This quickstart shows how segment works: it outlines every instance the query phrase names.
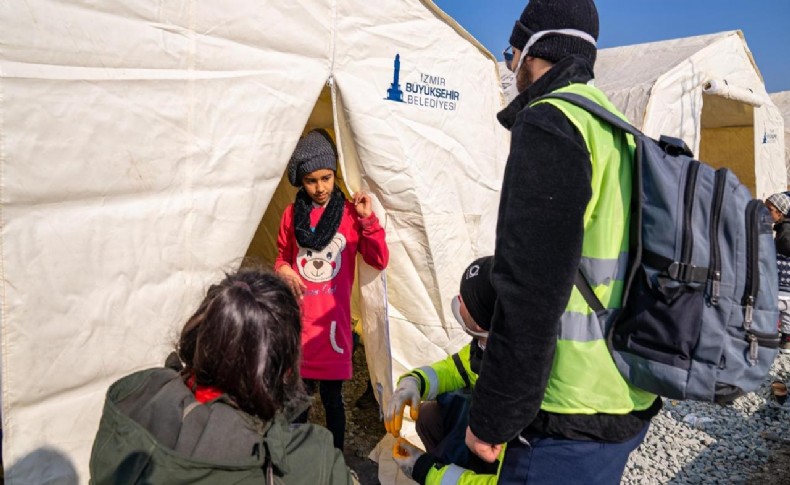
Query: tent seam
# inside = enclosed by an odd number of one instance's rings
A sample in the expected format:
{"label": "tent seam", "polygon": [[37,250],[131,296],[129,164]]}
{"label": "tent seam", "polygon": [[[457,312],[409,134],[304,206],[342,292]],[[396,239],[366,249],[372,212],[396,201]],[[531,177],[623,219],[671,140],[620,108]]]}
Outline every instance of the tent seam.
{"label": "tent seam", "polygon": [[[5,179],[5,169],[6,159],[4,129],[4,87],[2,70],[0,68],[0,279],[3,283],[0,295],[0,383],[8,383],[7,347],[6,343],[7,333],[6,322],[7,300],[6,296],[5,259],[4,231],[5,227],[4,211]],[[6,389],[5,385],[0,385],[0,429],[7,430],[6,423],[8,400],[6,394]]]}

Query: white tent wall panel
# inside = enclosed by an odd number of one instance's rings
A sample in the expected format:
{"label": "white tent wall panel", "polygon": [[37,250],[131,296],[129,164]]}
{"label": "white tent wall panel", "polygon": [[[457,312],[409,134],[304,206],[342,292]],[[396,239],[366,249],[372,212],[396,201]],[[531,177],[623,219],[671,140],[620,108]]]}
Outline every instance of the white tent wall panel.
{"label": "white tent wall panel", "polygon": [[790,178],[790,91],[783,91],[785,92],[774,93],[770,94],[772,100],[777,107],[778,111],[784,122],[784,133],[779,135],[779,137],[784,139],[785,158],[786,168],[788,171],[788,175]]}
{"label": "white tent wall panel", "polygon": [[689,73],[688,68],[693,69],[691,61],[686,60],[680,65],[684,68],[674,68],[659,78],[653,86],[645,110],[642,131],[651,136],[656,137],[662,135],[672,136],[683,139],[694,152],[698,154],[699,134],[699,127],[702,105],[702,96],[701,85],[703,81],[703,73],[693,70]]}
{"label": "white tent wall panel", "polygon": [[[4,460],[7,483],[27,483],[29,477],[15,475],[14,463],[35,449],[48,446],[65,455],[85,482],[87,460],[107,384],[125,372],[160,363],[174,339],[175,333],[211,281],[234,266],[243,253],[328,74],[328,21],[316,5],[286,4],[280,18],[301,17],[306,32],[289,47],[300,51],[287,61],[301,76],[288,75],[282,64],[287,57],[275,54],[287,25],[269,26],[260,12],[258,22],[250,22],[250,13],[261,8],[274,18],[278,8],[249,1],[249,8],[229,9],[214,3],[214,10],[196,8],[197,2],[145,10],[142,5],[10,2],[0,13],[4,49],[0,62],[2,102],[3,301],[2,342]],[[210,25],[224,25],[238,35],[240,24],[255,26],[235,39],[212,37]],[[292,12],[296,5],[314,12]],[[206,26],[197,34],[194,25]]]}
{"label": "white tent wall panel", "polygon": [[786,163],[783,155],[785,151],[785,140],[782,136],[784,121],[775,105],[771,104],[766,104],[755,110],[755,120],[754,143],[757,159],[771,160],[775,163],[759,166],[756,175],[756,197],[764,199],[773,193],[786,190],[788,186]]}
{"label": "white tent wall panel", "polygon": [[[386,276],[361,264],[359,275],[369,360],[386,394],[400,370],[441,358],[468,339],[455,325],[448,305],[464,267],[475,257],[492,252],[499,189],[507,150],[507,134],[494,119],[502,101],[494,60],[429,2],[391,0],[374,6],[362,1],[263,1],[148,3],[41,2],[7,2],[0,6],[0,159],[2,166],[2,403],[6,484],[29,483],[32,469],[15,466],[45,449],[62,459],[47,471],[87,482],[87,463],[107,384],[127,372],[161,363],[182,324],[212,282],[238,265],[281,179],[291,153],[326,83],[331,78],[343,171],[350,189],[371,191],[393,255]],[[394,54],[402,57],[401,88],[409,81],[460,92],[453,110],[383,100],[392,82]],[[398,356],[397,370],[391,371],[390,346]]]}
{"label": "white tent wall panel", "polygon": [[[448,301],[457,293],[459,277],[467,264],[478,255],[492,251],[496,206],[507,147],[507,134],[494,118],[502,102],[494,63],[452,26],[436,20],[441,13],[423,6],[423,1],[400,1],[385,24],[371,22],[383,6],[365,2],[339,4],[338,26],[347,35],[337,36],[334,82],[345,107],[350,130],[359,140],[376,140],[376,143],[357,143],[356,149],[368,183],[387,209],[385,222],[392,258],[387,273],[390,332],[394,378],[409,367],[442,358],[458,348],[465,338],[454,323]],[[440,106],[425,106],[411,103],[409,85],[457,91],[459,98],[445,98]],[[399,54],[399,78],[405,102],[382,101],[393,80],[395,56]],[[480,228],[481,218],[488,225]]]}

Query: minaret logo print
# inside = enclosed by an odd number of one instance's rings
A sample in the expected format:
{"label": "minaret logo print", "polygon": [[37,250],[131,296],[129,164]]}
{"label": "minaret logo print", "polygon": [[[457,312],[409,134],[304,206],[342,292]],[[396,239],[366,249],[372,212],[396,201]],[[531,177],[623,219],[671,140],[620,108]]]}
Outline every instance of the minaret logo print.
{"label": "minaret logo print", "polygon": [[399,81],[400,63],[400,57],[397,53],[394,60],[393,80],[389,89],[387,89],[387,97],[384,99],[397,102],[403,102],[403,93],[400,87]]}

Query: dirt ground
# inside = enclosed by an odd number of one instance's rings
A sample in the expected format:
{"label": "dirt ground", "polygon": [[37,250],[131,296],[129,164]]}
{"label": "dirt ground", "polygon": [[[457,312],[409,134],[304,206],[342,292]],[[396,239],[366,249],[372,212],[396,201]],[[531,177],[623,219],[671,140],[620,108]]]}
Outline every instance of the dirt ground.
{"label": "dirt ground", "polygon": [[758,473],[750,477],[749,483],[757,485],[790,485],[790,440],[785,441],[783,440],[780,446],[772,453],[767,462]]}
{"label": "dirt ground", "polygon": [[[364,394],[369,380],[365,357],[364,347],[358,346],[353,355],[354,371],[352,380],[344,383],[343,391],[347,422],[346,427],[344,456],[347,464],[357,476],[361,485],[379,485],[377,464],[367,457],[378,442],[384,436],[385,430],[378,406],[375,401],[364,397],[357,406],[358,401]],[[311,422],[325,425],[325,417],[318,392],[315,392],[315,403],[311,409],[309,417]]]}

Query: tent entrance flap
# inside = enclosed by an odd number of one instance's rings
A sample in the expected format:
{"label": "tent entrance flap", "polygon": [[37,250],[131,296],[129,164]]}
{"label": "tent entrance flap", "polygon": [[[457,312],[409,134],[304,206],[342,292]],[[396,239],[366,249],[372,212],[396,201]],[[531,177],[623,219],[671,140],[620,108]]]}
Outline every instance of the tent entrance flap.
{"label": "tent entrance flap", "polygon": [[[369,367],[371,359],[380,360],[375,367],[389,369],[389,362],[383,362],[390,354],[386,337],[386,328],[379,320],[384,321],[386,297],[379,297],[386,292],[378,291],[379,273],[367,266],[358,258],[358,272],[352,291],[351,313],[353,329],[372,350],[367,357]],[[355,140],[342,114],[336,117],[335,106],[330,86],[325,86],[320,95],[303,131],[302,136],[314,129],[321,128],[327,130],[338,146],[341,159],[338,164],[335,181],[348,200],[352,192],[347,185],[345,170],[349,170],[351,177],[360,178],[358,162],[355,147]],[[261,264],[271,267],[274,263],[277,256],[277,241],[281,218],[284,211],[294,200],[298,189],[291,185],[287,177],[287,167],[283,165],[281,178],[260,221],[243,260],[245,264]],[[380,401],[383,393],[382,386],[389,385],[390,371],[384,384],[381,377],[372,380],[376,383],[376,394]],[[374,297],[363,303],[363,293],[372,293]],[[336,119],[341,125],[341,129],[335,130]],[[361,291],[360,284],[367,287],[366,291]],[[382,341],[386,349],[382,350]],[[268,163],[265,159],[260,163]],[[342,110],[342,105],[336,109]]]}
{"label": "tent entrance flap", "polygon": [[[277,238],[281,217],[287,206],[294,201],[297,189],[290,185],[287,176],[287,166],[282,166],[282,177],[276,189],[272,195],[270,201],[258,226],[245,256],[245,261],[255,262],[272,265],[277,257]],[[334,138],[333,117],[333,106],[329,87],[325,86],[320,95],[303,131],[302,136],[311,130],[318,128],[326,129]],[[342,170],[338,167],[336,182],[346,193]],[[273,162],[261,159],[260,163],[271,163]]]}
{"label": "tent entrance flap", "polygon": [[733,171],[741,182],[751,189],[752,193],[756,194],[754,107],[749,104],[713,94],[703,94],[703,103],[701,115],[701,133],[699,158],[716,168],[725,167]]}

